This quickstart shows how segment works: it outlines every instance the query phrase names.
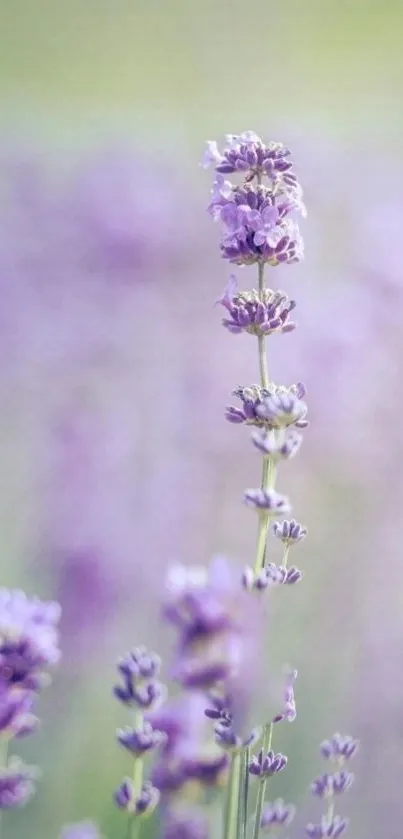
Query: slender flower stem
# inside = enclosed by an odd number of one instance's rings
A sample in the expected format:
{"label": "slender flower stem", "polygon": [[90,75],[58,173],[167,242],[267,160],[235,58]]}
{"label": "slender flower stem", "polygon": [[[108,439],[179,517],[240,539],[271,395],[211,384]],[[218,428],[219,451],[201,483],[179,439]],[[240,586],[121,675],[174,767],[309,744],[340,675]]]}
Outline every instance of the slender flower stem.
{"label": "slender flower stem", "polygon": [[240,780],[239,798],[238,817],[238,828],[237,839],[247,839],[248,811],[249,779],[250,746],[242,750],[241,755]]}
{"label": "slender flower stem", "polygon": [[[132,779],[133,783],[133,796],[134,802],[140,796],[142,788],[143,776],[143,767],[144,761],[143,757],[135,757],[134,762]],[[129,817],[127,826],[126,839],[134,839],[138,836],[140,825],[140,819],[134,814],[130,814]],[[135,728],[141,728],[144,720],[142,711],[136,709],[134,722]]]}
{"label": "slender flower stem", "polygon": [[[264,565],[268,530],[270,518],[267,512],[264,512],[259,515],[259,523],[257,540],[255,569],[256,573],[260,572]],[[260,383],[262,388],[268,388],[270,382],[269,378],[265,345],[265,335],[258,335],[258,347],[260,374]],[[276,467],[272,457],[264,457],[262,467],[261,487],[266,490],[274,487],[276,475]],[[264,288],[264,263],[258,262],[258,279],[259,295],[262,299]]]}
{"label": "slender flower stem", "polygon": [[241,765],[241,754],[234,752],[231,757],[230,771],[228,784],[223,839],[237,839],[238,827],[238,801],[240,793]]}
{"label": "slender flower stem", "polygon": [[289,544],[286,544],[284,548],[283,559],[282,563],[284,567],[287,567],[288,560],[289,556],[290,546]]}
{"label": "slender flower stem", "polygon": [[[260,825],[267,784],[267,778],[264,778],[259,781],[259,785],[255,813],[255,817],[253,833],[253,839],[258,839],[260,830]],[[265,725],[263,737],[262,748],[265,755],[271,748],[273,732],[273,724],[271,723]]]}

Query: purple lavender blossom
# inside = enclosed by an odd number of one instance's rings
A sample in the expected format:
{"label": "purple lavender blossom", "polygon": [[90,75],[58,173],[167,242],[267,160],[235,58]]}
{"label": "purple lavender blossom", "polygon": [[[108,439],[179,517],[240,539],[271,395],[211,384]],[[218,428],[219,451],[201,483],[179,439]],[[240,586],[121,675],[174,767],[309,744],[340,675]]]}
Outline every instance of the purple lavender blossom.
{"label": "purple lavender blossom", "polygon": [[123,684],[119,684],[114,687],[114,694],[123,703],[131,706],[149,710],[156,707],[163,702],[166,696],[166,687],[156,678],[160,668],[160,658],[153,653],[148,653],[144,647],[139,647],[122,657],[117,664],[118,671],[123,680]]}
{"label": "purple lavender blossom", "polygon": [[215,737],[216,741],[221,748],[230,752],[239,752],[256,743],[261,735],[261,729],[258,728],[254,729],[245,736],[236,733],[233,727],[225,722],[218,722],[214,728]]}
{"label": "purple lavender blossom", "polygon": [[302,382],[288,388],[271,385],[267,388],[256,385],[237,387],[232,393],[241,400],[242,408],[230,406],[226,408],[226,417],[228,421],[236,423],[246,422],[244,423],[268,430],[286,429],[292,426],[303,429],[307,427],[306,413],[307,407],[302,398],[306,391]]}
{"label": "purple lavender blossom", "polygon": [[289,722],[293,722],[296,718],[297,715],[294,691],[294,687],[298,674],[296,669],[290,671],[285,675],[284,685],[283,706],[281,711],[273,718],[273,723],[277,723],[286,720]]}
{"label": "purple lavender blossom", "polygon": [[[219,220],[223,225],[221,251],[224,258],[241,265],[265,262],[274,266],[282,263],[299,261],[303,255],[303,243],[296,222],[288,215],[295,211],[305,214],[305,209],[302,200],[302,191],[295,175],[291,171],[292,163],[286,160],[289,151],[281,144],[273,143],[265,146],[257,135],[252,132],[245,132],[241,135],[233,135],[229,141],[229,145],[221,155],[215,143],[209,142],[204,165],[216,165],[217,179],[213,187],[211,203],[209,209],[214,219]],[[242,172],[245,180],[241,185],[232,185],[223,179],[223,174]],[[263,185],[262,178],[268,178],[269,186]],[[257,177],[257,185],[251,183]]]}
{"label": "purple lavender blossom", "polygon": [[219,783],[227,768],[228,760],[211,738],[210,727],[204,713],[206,698],[203,693],[193,690],[184,693],[175,700],[169,700],[157,710],[150,714],[149,718],[154,729],[162,732],[165,736],[158,758],[152,769],[151,778],[153,783],[165,797],[177,792],[191,782],[206,786],[213,786]]}
{"label": "purple lavender blossom", "polygon": [[275,292],[270,289],[265,289],[262,295],[255,290],[236,293],[237,283],[235,276],[231,275],[230,279],[219,302],[227,309],[229,316],[223,319],[222,324],[233,334],[245,332],[256,336],[290,332],[294,330],[296,325],[290,319],[290,314],[296,305],[295,301],[288,299],[287,295],[280,291]]}
{"label": "purple lavender blossom", "polygon": [[[296,455],[302,443],[302,435],[293,430],[281,429],[265,430],[267,429],[260,429],[252,432],[251,438],[253,444],[258,451],[265,456],[269,456],[276,461],[290,459]],[[242,412],[240,412],[238,422],[244,422]]]}
{"label": "purple lavender blossom", "polygon": [[348,820],[333,814],[333,799],[335,795],[340,795],[350,788],[354,780],[354,775],[341,767],[345,761],[354,755],[358,747],[358,742],[349,736],[336,735],[321,744],[320,751],[324,758],[337,763],[338,767],[337,771],[333,773],[327,772],[315,779],[311,785],[311,791],[313,795],[330,801],[328,813],[322,816],[321,822],[317,824],[310,823],[306,828],[307,835],[313,839],[322,839],[322,837],[331,837],[335,839],[344,833],[348,825]]}
{"label": "purple lavender blossom", "polygon": [[253,507],[260,512],[264,511],[272,515],[282,515],[290,512],[290,506],[287,498],[274,490],[260,488],[256,489],[246,489],[244,496],[244,500],[247,506]]}
{"label": "purple lavender blossom", "polygon": [[260,825],[261,830],[266,831],[264,830],[270,831],[281,826],[289,826],[293,820],[295,815],[295,807],[291,804],[286,805],[282,799],[278,799],[272,803],[268,803],[264,807],[261,818]]}
{"label": "purple lavender blossom", "polygon": [[35,786],[34,782],[38,775],[38,771],[36,767],[28,766],[17,758],[12,758],[5,767],[0,767],[0,810],[19,808],[25,805],[31,799],[35,792]]}
{"label": "purple lavender blossom", "polygon": [[264,753],[262,748],[258,754],[252,757],[249,766],[249,771],[252,775],[256,775],[260,778],[267,778],[282,771],[286,767],[288,760],[286,756],[280,753],[276,753],[272,750],[270,750],[266,753]]}
{"label": "purple lavender blossom", "polygon": [[139,816],[150,815],[157,805],[159,800],[159,791],[149,782],[145,782],[142,787],[140,794],[136,796],[131,778],[125,778],[115,792],[115,802],[119,808],[127,811],[128,813]]}
{"label": "purple lavender blossom", "polygon": [[[54,603],[41,601],[37,598],[28,598],[23,592],[0,589],[0,734],[7,740],[24,737],[36,730],[39,721],[32,711],[36,695],[48,681],[48,669],[58,662],[60,654],[58,643],[58,626],[60,615],[60,607]],[[17,758],[11,758],[8,764],[0,768],[0,810],[22,806],[31,798],[35,791],[34,780],[37,775],[36,769],[26,765]]]}
{"label": "purple lavender blossom", "polygon": [[[264,398],[261,404],[257,406],[256,410],[257,414],[268,428],[285,428],[292,425],[298,428],[303,428],[307,427],[307,422],[305,418],[307,411],[307,406],[298,395],[298,393],[285,390],[278,388],[276,392]],[[298,389],[301,393],[304,386],[298,385]]]}
{"label": "purple lavender blossom", "polygon": [[38,692],[47,680],[46,669],[58,663],[60,655],[58,644],[58,625],[60,617],[60,606],[55,603],[41,601],[36,598],[28,598],[23,592],[0,589],[0,696],[9,694],[17,688]]}
{"label": "purple lavender blossom", "polygon": [[348,826],[348,820],[335,815],[332,819],[324,816],[319,824],[309,823],[305,829],[307,835],[312,839],[337,839],[344,833]]}
{"label": "purple lavender blossom", "polygon": [[276,565],[273,563],[268,563],[264,568],[257,572],[249,566],[245,566],[242,576],[242,583],[245,589],[249,591],[256,590],[261,591],[271,586],[282,585],[293,585],[299,582],[303,576],[302,572],[295,566],[287,567],[283,565]]}
{"label": "purple lavender blossom", "polygon": [[321,755],[326,759],[339,763],[351,759],[357,752],[359,745],[358,741],[348,735],[343,735],[336,733],[330,740],[326,740],[321,743],[320,750]]}
{"label": "purple lavender blossom", "polygon": [[133,728],[128,726],[123,729],[118,729],[116,734],[118,742],[125,748],[135,756],[139,757],[148,752],[160,746],[165,736],[159,730],[154,730],[149,722],[145,721],[141,728]]}
{"label": "purple lavender blossom", "polygon": [[69,825],[64,827],[60,835],[59,839],[100,839],[100,835],[96,826],[96,825],[88,821]]}
{"label": "purple lavender blossom", "polygon": [[354,782],[354,775],[346,770],[342,770],[333,774],[325,773],[314,780],[311,785],[311,790],[312,794],[321,798],[327,798],[337,794],[340,794],[348,790]]}
{"label": "purple lavender blossom", "polygon": [[285,520],[282,522],[273,522],[272,529],[273,534],[287,546],[290,546],[304,539],[308,533],[307,528],[299,523],[294,519],[289,520]]}
{"label": "purple lavender blossom", "polygon": [[[202,569],[188,571],[179,567],[173,570],[168,581],[168,597],[165,609],[165,616],[175,627],[178,632],[177,653],[172,675],[184,688],[212,689],[217,683],[245,679],[245,673],[256,660],[256,653],[253,649],[252,638],[256,620],[256,610],[252,613],[249,599],[239,587],[239,578],[232,571],[227,561],[221,557],[215,557],[208,570]],[[244,695],[244,691],[238,683],[237,695]]]}

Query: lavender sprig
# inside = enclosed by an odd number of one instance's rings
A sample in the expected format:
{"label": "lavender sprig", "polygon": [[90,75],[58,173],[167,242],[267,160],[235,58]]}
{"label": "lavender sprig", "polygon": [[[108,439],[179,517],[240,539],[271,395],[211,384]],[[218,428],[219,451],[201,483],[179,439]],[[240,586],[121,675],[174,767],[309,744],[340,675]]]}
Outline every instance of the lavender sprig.
{"label": "lavender sprig", "polygon": [[117,666],[122,682],[114,686],[114,694],[124,705],[134,709],[134,726],[117,730],[117,740],[133,757],[132,777],[125,777],[116,790],[114,796],[117,806],[128,813],[127,839],[134,839],[138,831],[140,818],[151,814],[159,802],[159,791],[151,782],[143,780],[144,768],[144,757],[152,749],[160,745],[163,740],[161,732],[154,730],[149,720],[145,720],[144,714],[154,710],[164,701],[166,694],[165,686],[158,680],[161,662],[159,657],[154,653],[150,653],[143,647],[137,647],[120,659]]}
{"label": "lavender sprig", "polygon": [[[273,291],[265,287],[265,266],[297,261],[303,257],[303,244],[294,215],[306,212],[302,200],[302,190],[292,169],[289,150],[280,143],[265,144],[254,132],[248,131],[238,135],[227,135],[227,145],[221,153],[215,142],[209,142],[204,162],[205,167],[213,165],[216,173],[209,210],[214,219],[223,225],[221,252],[224,258],[239,265],[257,264],[258,275],[257,290],[237,292],[237,280],[233,275],[220,301],[230,315],[223,320],[224,327],[234,334],[245,332],[257,337],[260,378],[259,386],[237,388],[233,393],[241,399],[241,407],[230,406],[226,411],[226,418],[233,423],[245,423],[256,427],[252,442],[263,455],[260,487],[246,490],[244,498],[246,504],[258,512],[258,529],[254,569],[244,569],[243,582],[246,589],[264,590],[270,582],[296,583],[302,576],[297,568],[287,569],[288,551],[292,543],[305,535],[306,530],[293,521],[286,524],[284,531],[284,554],[281,567],[266,564],[266,550],[269,527],[272,519],[290,512],[289,500],[275,490],[278,461],[296,454],[301,441],[300,435],[289,427],[301,429],[306,427],[305,387],[301,385],[284,388],[275,386],[269,376],[265,342],[268,335],[290,331],[296,327],[289,317],[296,304],[280,291]],[[287,717],[287,711],[264,726],[262,750],[244,769],[260,776],[253,834],[254,839],[258,839],[267,780],[273,754],[271,748],[274,722]],[[232,839],[241,828],[236,822],[235,803],[243,783],[238,754],[232,754],[225,821],[224,839]],[[241,172],[243,182],[238,185],[226,180],[224,175]],[[287,688],[292,700],[288,704],[296,716],[292,684]]]}
{"label": "lavender sprig", "polygon": [[336,734],[329,740],[322,743],[320,749],[321,755],[331,763],[335,764],[335,771],[328,771],[317,777],[311,784],[311,791],[313,795],[327,802],[327,811],[322,817],[319,823],[309,823],[306,827],[306,835],[312,839],[325,839],[329,837],[337,839],[347,830],[349,820],[334,813],[335,797],[347,791],[354,782],[354,775],[345,768],[346,762],[355,755],[358,747],[358,742],[351,737]]}
{"label": "lavender sprig", "polygon": [[58,604],[27,597],[23,592],[0,589],[0,801],[0,817],[3,810],[18,808],[25,805],[35,792],[35,783],[38,773],[36,767],[28,766],[16,757],[8,758],[9,745],[12,740],[22,738],[34,732],[40,722],[33,712],[37,695],[49,682],[48,670],[58,662],[60,656],[58,627],[60,616],[60,608]]}

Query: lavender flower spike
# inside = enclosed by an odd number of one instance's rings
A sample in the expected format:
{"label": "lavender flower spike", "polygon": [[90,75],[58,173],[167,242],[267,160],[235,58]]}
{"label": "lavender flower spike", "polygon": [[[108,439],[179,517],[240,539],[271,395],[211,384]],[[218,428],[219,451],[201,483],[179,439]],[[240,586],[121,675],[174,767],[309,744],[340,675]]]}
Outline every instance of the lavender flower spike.
{"label": "lavender flower spike", "polygon": [[[37,694],[48,681],[48,669],[57,663],[60,655],[58,643],[58,626],[60,615],[59,604],[43,602],[36,598],[28,598],[23,592],[0,589],[0,735],[5,742],[31,734],[36,729],[38,721],[33,712],[34,703]],[[12,757],[5,765],[0,766],[0,810],[24,806],[34,794],[37,771],[34,767],[27,766],[17,758]]]}
{"label": "lavender flower spike", "polygon": [[[313,839],[322,839],[322,837],[331,837],[335,839],[344,833],[348,825],[348,820],[334,814],[334,797],[343,793],[350,788],[354,780],[354,775],[342,768],[333,773],[327,772],[315,779],[311,785],[311,791],[313,795],[328,801],[328,808],[327,813],[323,815],[319,824],[309,823],[306,828],[307,835]],[[331,740],[323,742],[320,749],[323,758],[331,760],[335,760],[339,767],[356,752],[358,743],[350,737],[343,737],[337,734]]]}

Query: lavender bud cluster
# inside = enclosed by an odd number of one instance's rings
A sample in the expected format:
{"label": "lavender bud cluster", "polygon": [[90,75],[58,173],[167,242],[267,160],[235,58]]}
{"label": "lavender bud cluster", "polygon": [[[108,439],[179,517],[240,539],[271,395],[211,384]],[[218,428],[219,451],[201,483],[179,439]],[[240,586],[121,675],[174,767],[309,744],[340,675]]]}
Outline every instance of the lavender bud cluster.
{"label": "lavender bud cluster", "polygon": [[0,766],[0,809],[12,809],[25,805],[34,793],[38,771],[15,757],[7,758],[10,742],[32,734],[40,722],[34,713],[38,694],[49,682],[48,670],[58,662],[60,656],[58,627],[60,616],[60,607],[55,603],[42,601],[36,598],[28,598],[23,592],[0,589],[0,741],[3,760]]}
{"label": "lavender bud cluster", "polygon": [[157,805],[160,797],[159,791],[151,782],[143,780],[143,761],[146,754],[160,745],[164,738],[161,732],[154,729],[149,720],[144,720],[144,712],[155,710],[166,698],[166,688],[158,679],[161,663],[160,658],[154,653],[149,653],[145,647],[138,647],[125,655],[118,661],[117,668],[122,681],[114,687],[114,695],[125,705],[134,710],[135,726],[117,730],[117,740],[134,758],[133,777],[125,777],[116,790],[114,796],[117,806],[128,813],[130,819],[150,815]]}
{"label": "lavender bud cluster", "polygon": [[348,819],[334,814],[334,798],[346,792],[352,785],[354,781],[354,775],[345,768],[345,764],[356,754],[358,747],[358,742],[351,737],[335,734],[331,739],[322,743],[320,747],[321,756],[331,764],[335,764],[335,769],[326,772],[316,778],[311,785],[311,794],[327,802],[327,811],[322,817],[319,823],[309,823],[306,828],[306,833],[310,839],[324,839],[328,837],[335,839],[343,834],[348,826]]}

